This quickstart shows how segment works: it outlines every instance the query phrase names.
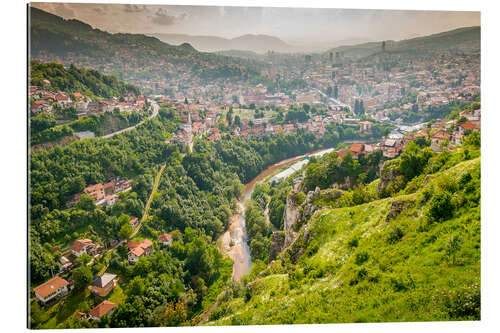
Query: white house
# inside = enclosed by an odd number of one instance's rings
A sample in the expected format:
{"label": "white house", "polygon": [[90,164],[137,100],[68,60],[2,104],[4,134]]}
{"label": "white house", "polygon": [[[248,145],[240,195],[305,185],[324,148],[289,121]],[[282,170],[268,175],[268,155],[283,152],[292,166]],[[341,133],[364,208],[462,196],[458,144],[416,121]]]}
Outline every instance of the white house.
{"label": "white house", "polygon": [[69,283],[65,280],[59,277],[60,276],[56,276],[39,286],[34,289],[36,299],[44,304],[49,301],[58,297],[64,296],[68,294],[68,287]]}

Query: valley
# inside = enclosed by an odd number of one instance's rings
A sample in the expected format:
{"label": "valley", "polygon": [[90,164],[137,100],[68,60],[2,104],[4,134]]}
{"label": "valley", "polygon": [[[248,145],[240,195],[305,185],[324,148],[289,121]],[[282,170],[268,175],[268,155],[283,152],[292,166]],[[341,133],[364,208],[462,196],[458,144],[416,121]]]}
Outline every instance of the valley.
{"label": "valley", "polygon": [[[159,33],[124,33],[104,31],[80,20],[64,18],[36,7],[30,6],[30,58],[28,64],[28,271],[29,328],[38,329],[102,328],[436,321],[481,321],[481,147],[480,26],[471,26],[397,41],[385,40],[299,53],[277,36],[248,34],[232,39],[198,35]],[[126,15],[141,15],[148,7],[116,5]],[[185,16],[171,18],[176,25]],[[154,17],[167,17],[158,9]]]}

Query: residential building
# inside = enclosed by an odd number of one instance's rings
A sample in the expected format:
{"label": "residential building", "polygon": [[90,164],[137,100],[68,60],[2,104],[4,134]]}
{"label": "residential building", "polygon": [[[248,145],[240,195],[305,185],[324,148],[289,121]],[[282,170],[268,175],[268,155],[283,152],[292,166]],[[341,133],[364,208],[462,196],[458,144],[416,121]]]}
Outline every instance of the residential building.
{"label": "residential building", "polygon": [[171,234],[160,234],[158,238],[158,242],[162,243],[162,245],[167,246],[173,243],[173,238]]}
{"label": "residential building", "polygon": [[116,278],[117,276],[113,274],[107,273],[105,273],[95,279],[88,287],[91,292],[100,296],[103,297],[107,296],[116,286],[117,285]]}
{"label": "residential building", "polygon": [[69,286],[69,282],[63,279],[56,275],[55,277],[35,288],[34,287],[35,298],[39,301],[44,304],[51,300],[67,295],[69,291],[68,286]]}
{"label": "residential building", "polygon": [[91,248],[95,247],[95,244],[89,239],[80,239],[82,240],[77,240],[73,242],[71,249],[73,255],[77,257],[79,257],[83,254],[89,254]]}
{"label": "residential building", "polygon": [[112,314],[113,311],[116,306],[116,304],[106,300],[105,300],[91,310],[88,315],[89,319],[99,321],[103,316]]}
{"label": "residential building", "polygon": [[84,193],[85,193],[91,196],[94,200],[95,201],[101,201],[105,196],[104,186],[101,184],[94,184],[96,185],[91,185],[87,187],[84,189]]}
{"label": "residential building", "polygon": [[135,264],[140,258],[149,255],[153,250],[153,244],[150,239],[145,239],[141,242],[131,242],[127,243],[127,247],[130,249],[128,253],[128,259],[131,264]]}

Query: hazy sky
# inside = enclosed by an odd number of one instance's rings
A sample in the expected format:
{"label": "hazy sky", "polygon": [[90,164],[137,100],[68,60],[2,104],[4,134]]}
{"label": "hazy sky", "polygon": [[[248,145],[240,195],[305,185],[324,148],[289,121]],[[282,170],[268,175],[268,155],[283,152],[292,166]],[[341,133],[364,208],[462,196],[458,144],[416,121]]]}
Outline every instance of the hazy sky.
{"label": "hazy sky", "polygon": [[323,9],[251,7],[178,6],[101,4],[53,3],[31,3],[34,6],[65,18],[77,18],[97,28],[111,32],[148,33],[180,33],[194,35],[211,35],[231,38],[246,34],[265,34],[279,37],[288,42],[329,42],[356,39],[370,40],[401,39],[440,32],[460,27],[480,25],[480,12],[366,10],[352,9]]}

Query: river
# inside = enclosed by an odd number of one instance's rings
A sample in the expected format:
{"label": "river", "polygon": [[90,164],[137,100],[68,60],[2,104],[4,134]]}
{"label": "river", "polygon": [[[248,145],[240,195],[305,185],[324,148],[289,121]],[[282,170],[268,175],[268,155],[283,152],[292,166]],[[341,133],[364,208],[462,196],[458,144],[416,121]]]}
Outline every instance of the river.
{"label": "river", "polygon": [[220,236],[220,242],[221,250],[233,260],[233,271],[232,275],[233,279],[238,280],[244,275],[250,272],[252,263],[250,250],[248,244],[248,237],[246,229],[244,210],[245,212],[246,203],[250,198],[256,184],[265,179],[285,165],[296,161],[306,156],[320,156],[326,153],[333,151],[333,149],[325,149],[286,159],[269,166],[250,182],[244,186],[244,190],[237,204],[238,209],[238,213],[230,217],[230,225],[228,230]]}

